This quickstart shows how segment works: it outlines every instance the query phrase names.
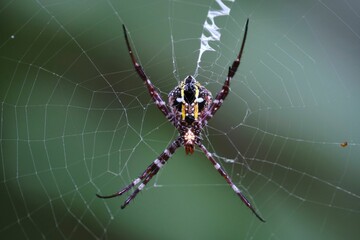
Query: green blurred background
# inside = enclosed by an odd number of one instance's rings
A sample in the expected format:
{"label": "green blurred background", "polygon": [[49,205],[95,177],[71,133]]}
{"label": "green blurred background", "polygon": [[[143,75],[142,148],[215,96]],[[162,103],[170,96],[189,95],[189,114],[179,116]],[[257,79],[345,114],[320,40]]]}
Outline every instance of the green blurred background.
{"label": "green blurred background", "polygon": [[[290,239],[357,239],[360,233],[360,185],[358,179],[360,155],[359,63],[360,57],[360,3],[356,1],[285,1],[248,1],[224,2],[231,10],[229,15],[214,19],[221,31],[221,42],[210,43],[216,52],[205,52],[199,64],[197,79],[215,94],[221,87],[229,67],[240,48],[245,19],[250,18],[248,39],[239,72],[233,80],[230,95],[205,132],[204,143],[268,222],[262,223],[244,206],[202,153],[198,151],[188,157],[180,148],[166,166],[124,211],[119,207],[127,196],[104,201],[95,197],[95,193],[109,194],[125,186],[149,165],[176,136],[176,132],[151,101],[148,93],[133,68],[125,46],[121,24],[126,24],[133,47],[141,63],[165,100],[178,81],[197,70],[201,34],[206,33],[203,28],[209,10],[220,9],[215,1],[165,0],[151,1],[5,1],[0,4],[0,52],[1,80],[0,84],[1,120],[0,130],[1,176],[1,210],[0,235],[2,239]],[[347,148],[339,145],[344,141],[348,142]]]}

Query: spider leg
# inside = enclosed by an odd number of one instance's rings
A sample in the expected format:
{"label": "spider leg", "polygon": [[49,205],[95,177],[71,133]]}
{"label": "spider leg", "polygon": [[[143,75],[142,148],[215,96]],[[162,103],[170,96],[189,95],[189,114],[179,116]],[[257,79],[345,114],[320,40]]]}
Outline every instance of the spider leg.
{"label": "spider leg", "polygon": [[245,26],[245,30],[240,50],[238,55],[236,59],[233,63],[229,68],[227,77],[221,90],[216,96],[212,103],[207,112],[202,119],[203,125],[206,125],[206,122],[211,119],[216,112],[221,106],[224,100],[227,96],[229,92],[230,82],[233,77],[235,74],[240,64],[240,62],[244,48],[247,36],[248,27],[249,19],[247,19]]}
{"label": "spider leg", "polygon": [[157,158],[153,163],[149,165],[147,169],[137,178],[134,180],[127,186],[121,190],[113,194],[109,195],[102,195],[96,194],[97,197],[106,199],[107,198],[113,198],[119,196],[120,196],[128,191],[133,187],[139,183],[151,172],[157,167],[156,162],[157,164],[159,160]]}
{"label": "spider leg", "polygon": [[137,195],[146,185],[152,178],[154,176],[155,176],[160,169],[162,167],[157,167],[147,175],[145,179],[134,191],[126,200],[121,207],[121,209],[124,209]]}
{"label": "spider leg", "polygon": [[249,209],[251,210],[260,221],[265,222],[265,220],[259,215],[251,204],[250,202],[237,187],[232,181],[231,179],[224,170],[221,166],[214,158],[212,155],[206,148],[202,143],[198,143],[199,148],[204,152],[207,158],[211,161],[215,168],[220,174],[220,175],[224,177],[226,181]]}
{"label": "spider leg", "polygon": [[146,85],[149,92],[154,102],[160,110],[166,117],[168,119],[172,122],[174,121],[174,117],[172,113],[168,108],[166,105],[165,101],[163,101],[160,95],[156,90],[154,86],[148,77],[145,73],[142,67],[137,61],[133,52],[127,35],[127,31],[125,25],[123,25],[123,28],[125,39],[127,45],[128,51],[135,69],[138,74],[142,80],[143,80]]}
{"label": "spider leg", "polygon": [[113,194],[104,196],[102,195],[96,194],[97,197],[102,198],[111,198],[115,197],[120,196],[128,191],[135,186],[140,183],[140,184],[134,191],[126,200],[122,206],[121,207],[122,209],[126,207],[136,196],[145,186],[167,161],[176,150],[178,148],[181,146],[181,142],[179,138],[175,140],[163,151],[163,152],[158,158],[154,160],[140,176],[134,180],[127,186],[121,190]]}

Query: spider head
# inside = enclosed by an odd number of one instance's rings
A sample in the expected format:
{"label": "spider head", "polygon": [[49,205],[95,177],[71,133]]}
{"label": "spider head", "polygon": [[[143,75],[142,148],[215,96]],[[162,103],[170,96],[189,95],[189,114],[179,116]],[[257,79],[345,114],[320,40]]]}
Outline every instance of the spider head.
{"label": "spider head", "polygon": [[206,102],[211,100],[211,93],[204,87],[198,82],[196,80],[193,76],[189,75],[169,94],[169,98],[170,106],[180,113],[181,120],[185,120],[188,124],[192,124],[196,120],[198,120],[199,115],[204,108]]}

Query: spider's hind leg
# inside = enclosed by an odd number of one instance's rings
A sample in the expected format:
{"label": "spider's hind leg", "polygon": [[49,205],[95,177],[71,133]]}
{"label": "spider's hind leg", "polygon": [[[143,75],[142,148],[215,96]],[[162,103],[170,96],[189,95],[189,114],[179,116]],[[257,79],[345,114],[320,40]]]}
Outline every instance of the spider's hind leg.
{"label": "spider's hind leg", "polygon": [[143,174],[134,180],[127,186],[121,190],[113,194],[109,195],[103,195],[97,194],[95,195],[99,198],[107,199],[108,198],[113,198],[119,196],[120,196],[128,191],[139,183],[147,176],[149,172],[151,172],[154,167],[155,167],[154,163],[153,163],[142,173]]}
{"label": "spider's hind leg", "polygon": [[243,202],[254,214],[260,221],[265,222],[265,220],[257,213],[255,209],[251,204],[250,202],[237,187],[232,181],[225,171],[221,166],[214,158],[212,155],[206,148],[202,143],[198,143],[199,148],[204,152],[207,158],[211,161],[215,168],[220,174],[220,175],[224,177],[226,181],[234,191],[240,198]]}
{"label": "spider's hind leg", "polygon": [[161,167],[157,167],[149,174],[147,176],[143,181],[134,191],[125,201],[121,207],[121,209],[124,209],[136,196],[146,185],[152,178],[153,176],[157,174]]}
{"label": "spider's hind leg", "polygon": [[127,186],[121,190],[113,194],[104,196],[102,195],[96,194],[97,197],[102,198],[112,198],[123,195],[123,194],[127,192],[134,187],[139,184],[139,185],[130,196],[129,196],[121,207],[122,209],[126,207],[136,196],[145,186],[158,172],[176,150],[178,148],[181,146],[181,142],[179,138],[175,140],[163,151],[163,152],[158,158],[154,160],[140,176],[134,180]]}
{"label": "spider's hind leg", "polygon": [[149,171],[145,171],[138,180],[139,182],[142,181],[141,183],[134,191],[125,201],[121,207],[121,209],[124,209],[137,195],[146,185],[158,172],[176,150],[177,148],[181,146],[181,143],[178,137],[171,145],[166,148],[163,152],[147,169],[151,168],[151,170]]}

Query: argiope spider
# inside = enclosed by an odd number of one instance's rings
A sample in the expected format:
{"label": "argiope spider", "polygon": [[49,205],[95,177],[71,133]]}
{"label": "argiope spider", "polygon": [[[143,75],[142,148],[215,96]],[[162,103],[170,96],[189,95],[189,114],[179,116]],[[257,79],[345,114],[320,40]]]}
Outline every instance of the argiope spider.
{"label": "argiope spider", "polygon": [[179,132],[179,136],[166,148],[158,158],[153,161],[141,175],[120,191],[108,196],[95,195],[100,198],[111,198],[120,196],[128,191],[132,188],[138,185],[131,195],[129,196],[121,207],[122,209],[126,207],[158,172],[168,160],[171,156],[180,146],[184,146],[186,154],[192,154],[196,145],[203,151],[207,158],[211,161],[215,168],[231,187],[244,203],[256,216],[260,221],[265,222],[255,210],[249,201],[237,187],[221,166],[201,142],[201,132],[220,107],[228,94],[230,82],[235,74],[240,63],[247,35],[248,25],[249,19],[247,19],[244,34],[240,51],[236,59],[229,68],[227,77],[221,90],[212,101],[212,94],[192,76],[188,76],[174,89],[169,94],[169,98],[168,107],[162,99],[160,95],[155,89],[153,85],[141,66],[137,61],[132,51],[124,24],[123,26],[124,36],[131,59],[136,71],[145,84],[154,102],[167,119],[172,123]]}

